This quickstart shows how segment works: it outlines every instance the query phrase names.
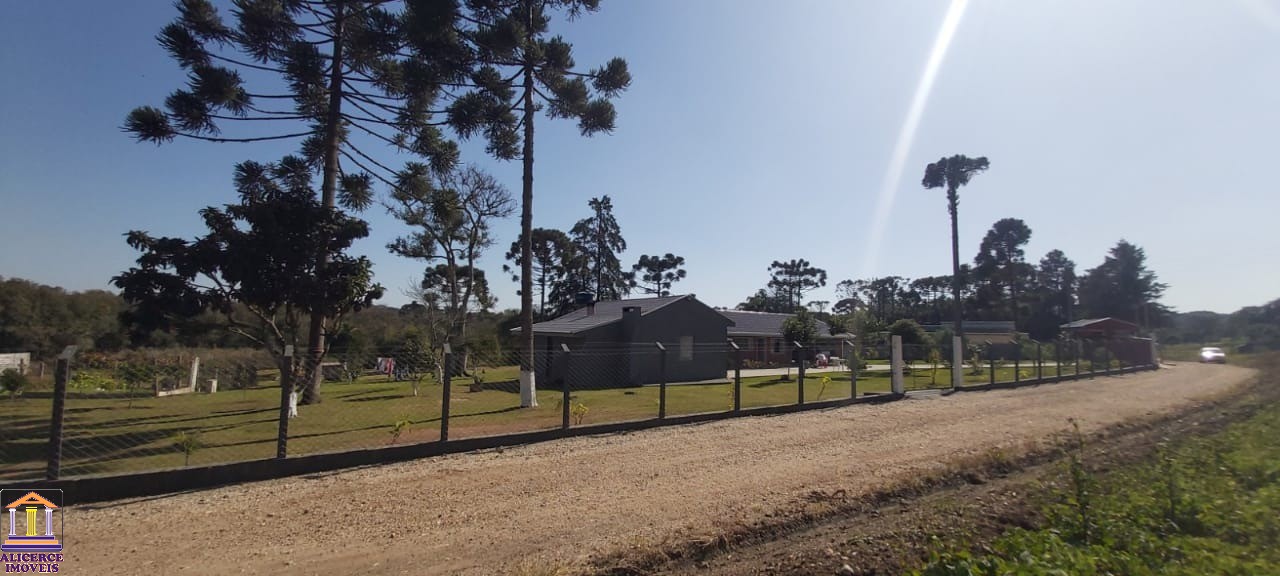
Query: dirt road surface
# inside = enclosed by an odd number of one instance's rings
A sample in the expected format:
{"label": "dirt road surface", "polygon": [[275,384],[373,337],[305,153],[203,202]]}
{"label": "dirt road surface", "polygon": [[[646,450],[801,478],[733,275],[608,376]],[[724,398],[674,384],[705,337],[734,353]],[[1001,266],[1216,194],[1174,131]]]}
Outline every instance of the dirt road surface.
{"label": "dirt road surface", "polygon": [[753,522],[792,508],[813,491],[862,493],[942,469],[948,462],[998,449],[1015,452],[1064,432],[1068,418],[1078,418],[1085,432],[1179,408],[1232,391],[1253,373],[1241,367],[1183,364],[1155,372],[1012,390],[963,394],[770,417],[747,418],[617,435],[568,439],[506,450],[467,454],[327,474],[247,484],[157,498],[70,507],[66,514],[66,574],[500,574],[524,567],[588,566],[592,558],[624,550],[652,550],[656,545],[707,536],[729,525]]}

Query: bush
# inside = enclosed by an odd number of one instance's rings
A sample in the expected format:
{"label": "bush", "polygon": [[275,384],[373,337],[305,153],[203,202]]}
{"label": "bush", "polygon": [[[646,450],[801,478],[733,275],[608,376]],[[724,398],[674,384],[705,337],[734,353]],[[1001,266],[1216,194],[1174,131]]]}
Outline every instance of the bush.
{"label": "bush", "polygon": [[0,388],[9,393],[11,401],[19,394],[29,385],[29,381],[25,375],[13,369],[8,369],[0,373]]}
{"label": "bush", "polygon": [[906,346],[928,346],[933,344],[933,343],[921,326],[913,320],[907,319],[902,319],[893,323],[889,328],[889,334],[894,335],[901,336],[903,345]]}

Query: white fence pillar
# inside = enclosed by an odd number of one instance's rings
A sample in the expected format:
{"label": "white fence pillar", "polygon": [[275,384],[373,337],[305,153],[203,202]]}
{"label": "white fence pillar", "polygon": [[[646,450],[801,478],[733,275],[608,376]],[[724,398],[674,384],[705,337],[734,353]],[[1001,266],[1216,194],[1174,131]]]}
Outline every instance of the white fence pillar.
{"label": "white fence pillar", "polygon": [[964,358],[963,341],[962,337],[958,336],[953,336],[952,373],[952,384],[953,388],[959,388],[963,383],[963,362]]}
{"label": "white fence pillar", "polygon": [[197,388],[198,377],[200,364],[200,360],[198,356],[192,358],[189,374],[189,389],[194,393]]}
{"label": "white fence pillar", "polygon": [[894,335],[891,337],[892,351],[891,356],[892,392],[896,394],[901,394],[905,392],[903,370],[903,357],[902,340],[900,335]]}

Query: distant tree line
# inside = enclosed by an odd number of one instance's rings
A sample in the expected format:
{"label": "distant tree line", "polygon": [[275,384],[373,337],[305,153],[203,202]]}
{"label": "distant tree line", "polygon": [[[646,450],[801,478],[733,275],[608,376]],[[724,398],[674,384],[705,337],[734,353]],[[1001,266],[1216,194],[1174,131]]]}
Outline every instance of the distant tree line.
{"label": "distant tree line", "polygon": [[[175,348],[227,349],[257,347],[255,342],[228,329],[225,319],[214,312],[208,312],[174,323],[165,329],[138,333],[125,312],[131,308],[121,296],[105,290],[70,291],[17,278],[0,278],[0,352],[30,352],[38,358],[51,358],[68,345],[78,345],[82,350],[109,353],[130,349]],[[375,305],[350,313],[332,339],[332,350],[342,356],[352,349],[378,355],[390,355],[409,338],[426,333],[425,306],[417,302],[398,307]],[[517,319],[517,311],[507,310],[501,312],[481,311],[470,314],[469,345],[482,352],[509,350],[515,343],[509,334]],[[236,314],[249,314],[248,310],[238,310]]]}
{"label": "distant tree line", "polygon": [[[1017,329],[1040,341],[1056,338],[1060,325],[1082,318],[1113,317],[1154,329],[1165,324],[1172,313],[1160,300],[1166,287],[1147,266],[1145,250],[1127,241],[1119,241],[1098,266],[1078,275],[1075,263],[1060,250],[1051,250],[1035,263],[1026,261],[1025,246],[1031,238],[1031,228],[1021,219],[1007,218],[996,221],[982,240],[971,264],[961,264],[959,283],[949,274],[912,279],[898,276],[839,281],[836,285],[836,302],[812,301],[807,306],[823,321],[863,332],[881,332],[898,320],[908,319],[920,324],[945,325],[951,318],[954,303],[953,288],[958,284],[964,320],[1012,321]],[[738,310],[790,313],[802,308],[803,295],[826,284],[827,272],[803,259],[772,262],[768,284],[737,305]]]}
{"label": "distant tree line", "polygon": [[1280,350],[1280,298],[1261,306],[1249,306],[1230,314],[1224,314],[1207,311],[1196,311],[1174,314],[1164,328],[1159,331],[1161,342],[1169,344],[1188,344],[1209,345],[1220,344],[1228,340],[1239,346],[1251,348],[1255,351]]}

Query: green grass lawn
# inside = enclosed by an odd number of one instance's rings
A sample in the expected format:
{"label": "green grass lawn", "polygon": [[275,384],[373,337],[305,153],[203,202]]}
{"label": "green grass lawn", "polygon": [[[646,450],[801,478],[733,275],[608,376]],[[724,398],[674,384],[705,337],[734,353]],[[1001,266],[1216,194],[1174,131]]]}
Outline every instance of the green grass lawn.
{"label": "green grass lawn", "polygon": [[[275,456],[280,388],[266,385],[255,388],[159,398],[71,398],[67,401],[63,467],[63,476],[148,470],[182,466],[187,458],[174,441],[180,433],[197,433],[200,446],[190,456],[191,466]],[[415,397],[411,382],[388,382],[385,376],[366,376],[355,382],[328,382],[322,387],[323,403],[300,407],[300,416],[290,421],[290,455],[438,440],[443,386],[428,380]],[[467,379],[455,380],[451,392],[450,438],[459,438],[556,428],[562,424],[562,392],[551,388],[538,391],[539,408],[520,410],[518,387],[503,376],[515,377],[517,367],[486,368],[486,387],[473,393]],[[44,471],[52,400],[45,398],[0,399],[0,480],[41,477]],[[654,418],[658,414],[659,386],[571,391],[571,405],[583,405],[582,425]],[[676,384],[668,387],[667,414],[676,415],[723,411],[732,409],[732,384],[728,383]],[[741,406],[747,408],[796,403],[798,393],[795,372],[789,378],[775,376],[743,378]],[[810,373],[804,382],[807,403],[849,398],[849,372]],[[907,390],[948,385],[949,374],[940,366],[934,385],[930,369],[915,368],[906,378]],[[889,371],[865,371],[858,376],[857,393],[890,391]],[[1013,381],[1013,367],[997,368],[997,381]],[[966,373],[966,383],[986,383],[989,376]],[[1034,378],[1034,367],[1022,367],[1022,379]],[[1047,366],[1045,376],[1054,375]]]}

